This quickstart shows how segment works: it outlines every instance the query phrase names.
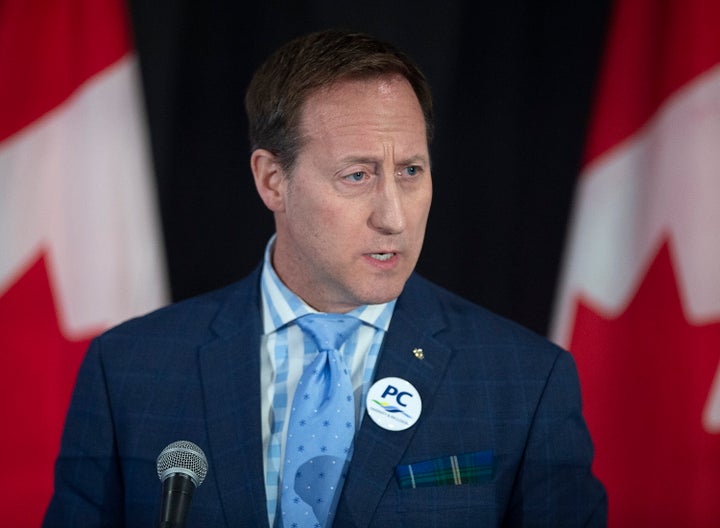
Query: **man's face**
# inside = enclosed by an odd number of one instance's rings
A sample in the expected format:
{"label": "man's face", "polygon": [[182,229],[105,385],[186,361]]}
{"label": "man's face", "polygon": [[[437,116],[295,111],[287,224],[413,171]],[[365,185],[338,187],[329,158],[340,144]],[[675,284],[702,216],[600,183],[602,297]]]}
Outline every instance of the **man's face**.
{"label": "man's face", "polygon": [[328,312],[346,312],[360,305],[386,302],[397,297],[415,266],[421,250],[432,196],[431,173],[424,118],[418,100],[405,78],[392,76],[379,79],[342,81],[312,95],[304,105],[300,126],[306,141],[297,158],[293,171],[279,186],[282,206],[275,209],[277,236],[273,257],[274,267],[285,284],[315,309]]}

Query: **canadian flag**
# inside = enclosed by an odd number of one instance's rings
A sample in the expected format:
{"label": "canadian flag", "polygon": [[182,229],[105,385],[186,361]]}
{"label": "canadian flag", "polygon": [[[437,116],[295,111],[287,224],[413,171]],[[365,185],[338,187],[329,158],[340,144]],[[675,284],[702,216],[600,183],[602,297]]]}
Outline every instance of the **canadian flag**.
{"label": "canadian flag", "polygon": [[614,10],[587,148],[586,161],[578,182],[552,332],[553,339],[571,350],[577,362],[583,388],[585,413],[596,447],[595,471],[608,490],[610,526],[720,527],[720,3],[715,0],[617,0]]}
{"label": "canadian flag", "polygon": [[52,492],[53,466],[76,372],[90,338],[109,326],[167,303],[164,260],[136,60],[131,48],[126,6],[123,0],[4,0],[0,5],[0,346],[2,355],[0,413],[3,423],[0,445],[3,466],[0,481],[0,522],[7,527],[39,526]]}

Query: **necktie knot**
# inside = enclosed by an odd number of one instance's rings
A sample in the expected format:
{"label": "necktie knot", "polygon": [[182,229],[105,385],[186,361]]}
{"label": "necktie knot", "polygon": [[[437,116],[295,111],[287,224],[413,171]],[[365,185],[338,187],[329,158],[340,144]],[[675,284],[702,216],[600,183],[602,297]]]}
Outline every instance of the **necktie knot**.
{"label": "necktie knot", "polygon": [[345,314],[311,313],[298,318],[296,322],[303,332],[311,337],[320,351],[338,350],[342,345],[357,328],[361,322],[358,318]]}

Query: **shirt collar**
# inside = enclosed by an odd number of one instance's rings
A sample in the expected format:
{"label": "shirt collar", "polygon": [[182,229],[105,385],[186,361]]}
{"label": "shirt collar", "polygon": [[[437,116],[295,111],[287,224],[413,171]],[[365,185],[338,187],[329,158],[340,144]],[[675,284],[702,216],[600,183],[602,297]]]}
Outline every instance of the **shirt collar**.
{"label": "shirt collar", "polygon": [[[317,312],[294,293],[282,282],[272,266],[271,257],[276,235],[272,235],[265,248],[263,266],[261,277],[261,292],[263,308],[263,316],[264,334],[270,334],[291,323],[300,316]],[[396,301],[396,298],[386,303],[359,306],[348,313],[358,318],[363,322],[385,332],[389,326]]]}

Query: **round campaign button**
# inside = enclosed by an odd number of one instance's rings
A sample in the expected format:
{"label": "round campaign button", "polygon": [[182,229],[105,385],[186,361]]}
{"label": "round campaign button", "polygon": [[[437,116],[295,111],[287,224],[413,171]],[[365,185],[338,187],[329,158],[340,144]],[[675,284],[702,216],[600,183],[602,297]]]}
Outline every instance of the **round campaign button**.
{"label": "round campaign button", "polygon": [[422,411],[422,403],[420,395],[413,385],[404,379],[393,377],[388,377],[377,381],[371,386],[366,399],[366,408],[369,415],[375,423],[386,430],[397,431],[405,430],[416,423]]}

